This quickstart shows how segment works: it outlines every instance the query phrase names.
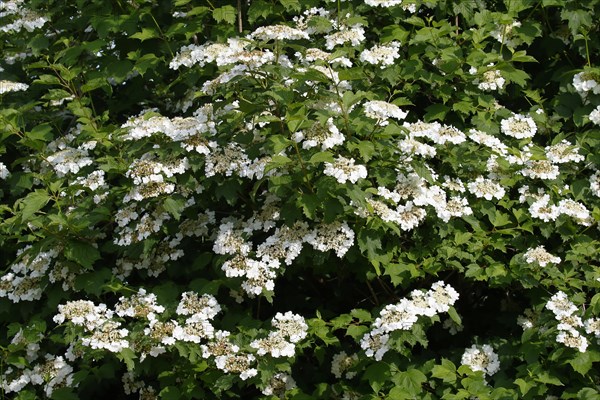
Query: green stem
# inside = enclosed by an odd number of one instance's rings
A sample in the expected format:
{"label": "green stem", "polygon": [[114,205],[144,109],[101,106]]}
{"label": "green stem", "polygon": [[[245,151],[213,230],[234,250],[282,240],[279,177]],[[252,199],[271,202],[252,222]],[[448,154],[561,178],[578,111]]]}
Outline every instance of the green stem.
{"label": "green stem", "polygon": [[310,192],[314,194],[314,190],[312,186],[308,177],[308,172],[304,163],[301,156],[298,145],[295,141],[293,141],[293,145],[295,149],[296,154],[301,166],[306,183],[307,186]]}
{"label": "green stem", "polygon": [[583,35],[584,37],[584,38],[586,50],[587,65],[591,68],[592,67],[590,57],[589,45],[588,40],[588,32],[587,32]]}
{"label": "green stem", "polygon": [[169,42],[166,38],[166,37],[160,26],[151,12],[149,14],[157,27],[161,37],[167,45],[167,47],[172,57],[175,57],[174,52],[173,52]]}

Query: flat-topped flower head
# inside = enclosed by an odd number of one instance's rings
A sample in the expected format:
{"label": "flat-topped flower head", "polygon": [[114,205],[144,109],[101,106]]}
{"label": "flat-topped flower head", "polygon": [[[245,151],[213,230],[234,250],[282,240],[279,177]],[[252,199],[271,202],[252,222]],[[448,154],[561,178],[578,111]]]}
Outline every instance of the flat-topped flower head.
{"label": "flat-topped flower head", "polygon": [[525,259],[528,264],[536,263],[542,267],[544,267],[550,263],[557,264],[561,262],[560,257],[554,256],[545,250],[544,245],[539,246],[534,248],[529,248],[524,255]]}
{"label": "flat-topped flower head", "polygon": [[565,293],[560,291],[553,295],[550,299],[546,304],[546,308],[554,313],[555,317],[559,320],[565,317],[571,316],[575,312],[579,309],[570,301]]}
{"label": "flat-topped flower head", "polygon": [[384,45],[376,45],[369,49],[365,49],[361,53],[359,57],[360,61],[368,63],[374,65],[379,65],[382,69],[386,67],[394,64],[395,60],[400,57],[399,51],[400,47],[400,43],[396,41],[393,41]]}
{"label": "flat-topped flower head", "polygon": [[402,110],[394,104],[383,101],[373,100],[374,101],[369,101],[364,104],[365,115],[370,118],[378,120],[380,126],[384,126],[388,124],[388,119],[393,118],[399,121],[405,119],[408,113]]}
{"label": "flat-topped flower head", "polygon": [[251,39],[259,40],[263,41],[278,40],[292,40],[309,39],[309,35],[305,31],[295,28],[284,25],[272,25],[270,26],[263,26],[258,28],[249,35],[247,36]]}
{"label": "flat-topped flower head", "polygon": [[512,116],[501,121],[501,131],[505,134],[513,137],[518,139],[531,138],[535,135],[537,131],[537,127],[533,119],[525,116],[521,114],[516,114]]}
{"label": "flat-topped flower head", "polygon": [[490,345],[485,344],[481,346],[475,345],[466,349],[461,359],[461,364],[469,366],[474,371],[482,371],[486,375],[490,376],[499,371],[500,367],[498,356]]}
{"label": "flat-topped flower head", "polygon": [[600,74],[593,71],[586,70],[574,75],[573,80],[573,85],[578,93],[584,98],[590,91],[594,94],[600,94]]}
{"label": "flat-topped flower head", "polygon": [[338,157],[333,163],[325,162],[324,174],[335,178],[340,184],[345,184],[348,180],[352,183],[356,183],[361,179],[365,179],[367,176],[367,170],[365,166],[361,165],[355,165],[355,160],[352,158],[347,158],[339,155]]}

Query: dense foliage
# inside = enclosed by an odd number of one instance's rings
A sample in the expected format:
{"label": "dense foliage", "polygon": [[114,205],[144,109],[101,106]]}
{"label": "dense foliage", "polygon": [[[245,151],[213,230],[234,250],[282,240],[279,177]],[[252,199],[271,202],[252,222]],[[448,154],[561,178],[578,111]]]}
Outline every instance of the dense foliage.
{"label": "dense foliage", "polygon": [[600,399],[600,232],[600,80],[599,1],[547,0],[172,0],[2,0],[0,12],[0,398],[92,399],[96,398],[233,399]]}

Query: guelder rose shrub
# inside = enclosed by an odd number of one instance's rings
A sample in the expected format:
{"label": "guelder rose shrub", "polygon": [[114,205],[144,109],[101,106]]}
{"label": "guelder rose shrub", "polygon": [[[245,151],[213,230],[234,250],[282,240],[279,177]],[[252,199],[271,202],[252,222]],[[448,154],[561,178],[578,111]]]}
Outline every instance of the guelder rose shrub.
{"label": "guelder rose shrub", "polygon": [[543,0],[472,1],[346,0],[157,1],[153,0],[6,0],[0,3],[0,264],[0,394],[5,399],[147,399],[600,399],[600,279],[598,222],[600,218],[600,49],[597,1]]}

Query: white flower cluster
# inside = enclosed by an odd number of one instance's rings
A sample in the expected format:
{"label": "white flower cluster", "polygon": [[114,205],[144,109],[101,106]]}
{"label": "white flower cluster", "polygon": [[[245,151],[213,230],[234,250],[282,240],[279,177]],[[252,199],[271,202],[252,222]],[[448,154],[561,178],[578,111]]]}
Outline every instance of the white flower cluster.
{"label": "white flower cluster", "polygon": [[0,162],[0,179],[6,179],[10,176],[10,172],[6,166],[3,162]]}
{"label": "white flower cluster", "polygon": [[141,201],[145,199],[172,193],[175,189],[175,184],[165,181],[166,178],[171,178],[177,174],[182,174],[187,170],[189,166],[187,158],[180,159],[175,162],[169,163],[165,163],[155,160],[154,154],[146,153],[130,165],[128,170],[125,174],[125,176],[132,179],[134,186],[127,195],[124,196],[124,203],[131,201]]}
{"label": "white flower cluster", "polygon": [[397,175],[397,184],[392,190],[381,186],[377,188],[378,199],[371,198],[367,199],[368,209],[358,208],[355,213],[364,218],[373,215],[380,217],[383,221],[397,224],[404,231],[410,231],[419,225],[427,215],[424,206],[431,206],[435,210],[437,217],[447,222],[453,217],[459,217],[473,214],[467,199],[458,194],[465,192],[464,184],[459,180],[451,180],[447,177],[446,181],[441,185],[448,189],[450,193],[445,192],[440,186],[434,185],[428,186],[426,181],[413,172],[406,175],[401,173]]}
{"label": "white flower cluster", "polygon": [[589,117],[588,117],[591,122],[597,125],[600,125],[600,106],[597,106],[589,115]]}
{"label": "white flower cluster", "polygon": [[215,330],[210,321],[222,310],[214,296],[208,294],[204,294],[200,296],[194,292],[186,292],[182,294],[182,298],[177,307],[176,313],[181,316],[187,316],[185,323],[182,325],[177,324],[174,328],[172,335],[174,339],[186,342],[199,343],[204,339],[213,339]]}
{"label": "white flower cluster", "polygon": [[[122,137],[123,140],[138,140],[151,137],[156,134],[161,133],[174,142],[181,142],[181,146],[189,150],[201,144],[207,145],[207,140],[201,135],[211,136],[216,133],[216,124],[214,121],[213,108],[212,104],[206,104],[194,112],[194,116],[185,118],[179,117],[169,118],[158,114],[151,110],[144,111],[137,116],[131,118],[120,127],[127,131]],[[210,150],[206,149],[203,151],[196,149],[200,154],[205,154]]]}
{"label": "white flower cluster", "polygon": [[[588,342],[586,337],[577,329],[581,329],[584,325],[580,317],[574,314],[578,309],[568,298],[564,292],[559,291],[549,299],[545,307],[554,313],[555,318],[559,323],[557,327],[559,331],[555,341],[563,344],[568,347],[577,349],[581,352],[585,352],[588,346]],[[590,327],[594,325],[594,320],[585,321]],[[594,330],[591,328],[589,334]]]}
{"label": "white flower cluster", "polygon": [[365,4],[366,4],[373,7],[378,7],[387,8],[395,6],[402,4],[403,0],[365,0]]}
{"label": "white flower cluster", "polygon": [[383,70],[387,66],[393,65],[396,59],[400,58],[399,49],[400,51],[401,42],[393,41],[383,45],[376,45],[369,49],[366,49],[362,51],[359,57],[359,60],[374,65],[380,65]]}
{"label": "white flower cluster", "polygon": [[302,149],[309,149],[320,145],[322,150],[326,150],[334,147],[334,146],[342,144],[345,140],[344,136],[335,125],[332,118],[329,118],[325,125],[317,121],[309,128],[304,130],[295,132],[291,138],[298,143],[302,142]]}
{"label": "white flower cluster", "polygon": [[331,368],[331,373],[338,379],[344,378],[347,379],[351,379],[355,377],[358,372],[351,369],[359,362],[358,354],[352,354],[350,357],[345,351],[341,351],[343,352],[338,353],[333,356]]}
{"label": "white flower cluster", "polygon": [[499,184],[490,179],[480,176],[476,178],[476,180],[468,183],[467,186],[470,192],[474,194],[477,198],[484,198],[487,200],[491,200],[495,198],[499,200],[503,198],[506,192],[504,188]]}
{"label": "white flower cluster", "polygon": [[77,386],[74,383],[73,368],[65,361],[63,356],[58,356],[47,354],[45,360],[34,365],[33,368],[27,368],[16,370],[9,366],[0,377],[0,387],[3,393],[18,393],[29,384],[39,386],[43,386],[44,393],[47,398],[51,398],[53,393],[56,388],[69,387]]}
{"label": "white flower cluster", "polygon": [[[492,63],[487,66],[487,69],[481,76],[474,79],[473,83],[477,85],[480,90],[487,91],[495,91],[499,90],[503,88],[506,81],[499,70],[491,68],[495,65]],[[477,74],[477,68],[473,67],[468,71],[473,75]]]}
{"label": "white flower cluster", "polygon": [[529,264],[537,264],[542,267],[545,267],[548,263],[559,264],[561,261],[561,257],[554,256],[545,250],[544,246],[540,245],[540,246],[533,248],[529,248],[524,254],[525,261]]}
{"label": "white flower cluster", "polygon": [[547,193],[542,195],[534,197],[534,201],[530,205],[529,210],[532,217],[541,219],[546,222],[556,220],[561,215],[566,215],[574,219],[576,223],[586,226],[590,226],[592,223],[592,219],[591,214],[584,204],[570,199],[561,199],[557,205],[550,203],[550,197]]}
{"label": "white flower cluster", "polygon": [[364,104],[365,115],[370,118],[378,120],[378,126],[385,126],[389,124],[388,118],[393,118],[399,121],[405,119],[408,113],[402,110],[397,106],[391,103],[386,102],[382,101],[375,100],[373,101],[369,101]]}
{"label": "white flower cluster", "polygon": [[411,292],[410,299],[402,298],[399,303],[386,306],[380,313],[380,315],[373,324],[372,330],[364,335],[360,343],[362,348],[368,357],[373,357],[379,362],[385,353],[389,350],[388,342],[390,333],[397,330],[410,330],[414,324],[418,321],[419,316],[423,316],[432,317],[439,313],[446,312],[453,306],[460,296],[449,284],[446,284],[442,281],[438,281],[432,285],[431,289],[425,292],[418,290]]}
{"label": "white flower cluster", "polygon": [[86,336],[82,338],[81,343],[86,346],[96,349],[105,349],[112,352],[119,353],[122,349],[131,347],[127,338],[129,332],[126,328],[121,328],[121,323],[113,319],[115,312],[102,303],[97,306],[92,302],[87,300],[68,301],[58,306],[58,313],[53,317],[53,321],[60,325],[66,320],[75,325],[83,327],[90,336]]}
{"label": "white flower cluster", "polygon": [[461,360],[461,364],[469,366],[474,371],[481,371],[488,376],[494,375],[500,368],[500,363],[497,355],[491,346],[486,344],[479,346],[474,344],[471,348],[467,348],[463,354]]}
{"label": "white flower cluster", "polygon": [[570,162],[580,162],[584,160],[584,156],[579,154],[579,149],[571,143],[566,140],[562,140],[562,141],[554,145],[548,146],[545,147],[545,153],[548,160],[556,164],[560,164]]}
{"label": "white flower cluster", "polygon": [[256,349],[259,356],[263,356],[269,354],[273,357],[292,357],[295,353],[295,344],[306,337],[308,327],[303,317],[289,311],[284,314],[280,313],[276,314],[271,323],[275,330],[270,332],[267,338],[254,340],[250,345],[252,348]]}
{"label": "white flower cluster", "polygon": [[43,293],[45,287],[44,278],[51,270],[59,253],[59,249],[52,249],[38,252],[35,256],[30,255],[31,246],[27,246],[17,252],[17,261],[10,266],[10,271],[0,277],[0,297],[6,297],[13,302],[30,301],[39,300]]}
{"label": "white flower cluster", "polygon": [[262,393],[267,396],[276,396],[280,398],[285,398],[285,394],[296,387],[296,383],[294,379],[288,374],[279,372],[281,373],[277,373],[271,377],[267,386],[263,390],[262,388]]}
{"label": "white flower cluster", "polygon": [[573,76],[573,85],[578,93],[583,97],[587,96],[588,92],[592,92],[594,94],[600,94],[600,76],[596,73],[589,71],[583,71]]}
{"label": "white flower cluster", "polygon": [[[346,223],[335,222],[331,224],[318,224],[312,229],[308,229],[308,225],[304,222],[297,222],[291,227],[283,226],[275,228],[275,232],[258,245],[255,252],[258,259],[252,258],[253,246],[250,238],[254,231],[266,232],[275,227],[274,222],[253,217],[247,221],[223,219],[214,240],[213,249],[214,253],[233,256],[221,266],[227,277],[240,277],[245,278],[240,287],[249,297],[254,297],[266,291],[274,291],[274,279],[277,277],[282,258],[288,266],[299,255],[304,243],[310,244],[317,250],[324,252],[333,250],[338,257],[342,258],[354,242],[354,233]],[[267,215],[276,215],[278,220],[279,210],[274,207]],[[267,211],[272,205],[266,204]]]}
{"label": "white flower cluster", "polygon": [[48,20],[47,18],[31,10],[24,7],[24,1],[18,0],[7,0],[0,3],[0,18],[7,17],[7,16],[11,17],[12,22],[8,24],[0,26],[0,32],[19,32],[23,29],[29,32],[33,32],[35,29],[43,27]]}
{"label": "white flower cluster", "polygon": [[596,171],[590,176],[589,180],[590,184],[590,189],[593,195],[600,197],[600,171]]}
{"label": "white flower cluster", "polygon": [[88,148],[83,145],[77,148],[67,147],[46,157],[46,161],[50,164],[55,171],[58,177],[62,177],[70,173],[73,174],[77,174],[80,170],[80,169],[93,163],[92,157],[89,157]]}
{"label": "white flower cluster", "polygon": [[351,27],[341,26],[339,30],[335,32],[329,34],[325,36],[326,42],[325,49],[331,50],[338,45],[343,45],[348,42],[354,47],[358,47],[366,39],[365,34],[365,29],[360,25],[355,25]]}
{"label": "white flower cluster", "polygon": [[292,40],[309,39],[309,35],[305,31],[295,28],[290,27],[285,25],[273,25],[271,26],[263,26],[258,28],[250,34],[248,36],[249,39],[264,41],[277,40]]}
{"label": "white flower cluster", "polygon": [[[80,185],[88,189],[93,192],[100,192],[94,194],[93,198],[94,204],[99,204],[108,195],[108,191],[109,187],[106,183],[105,178],[105,172],[102,170],[97,170],[92,172],[85,177],[78,177],[73,181],[72,185]],[[74,196],[79,196],[85,192],[82,190],[77,190]]]}
{"label": "white flower cluster", "polygon": [[144,288],[139,288],[137,293],[129,297],[120,297],[115,309],[115,313],[122,318],[126,317],[142,319],[141,318],[151,321],[156,320],[158,315],[162,314],[165,309],[163,306],[157,304],[157,296],[152,293],[148,293]]}
{"label": "white flower cluster", "polygon": [[0,80],[0,95],[10,92],[23,91],[27,90],[29,87],[27,84],[5,80]]}
{"label": "white flower cluster", "polygon": [[537,131],[537,127],[533,119],[525,116],[521,114],[514,114],[514,115],[501,121],[501,131],[507,135],[518,139],[531,138],[535,135]]}
{"label": "white flower cluster", "polygon": [[339,155],[333,163],[325,162],[324,174],[335,178],[339,183],[344,184],[348,181],[354,184],[359,180],[367,178],[367,170],[365,166],[361,165],[355,165],[355,160],[352,158],[347,158]]}

